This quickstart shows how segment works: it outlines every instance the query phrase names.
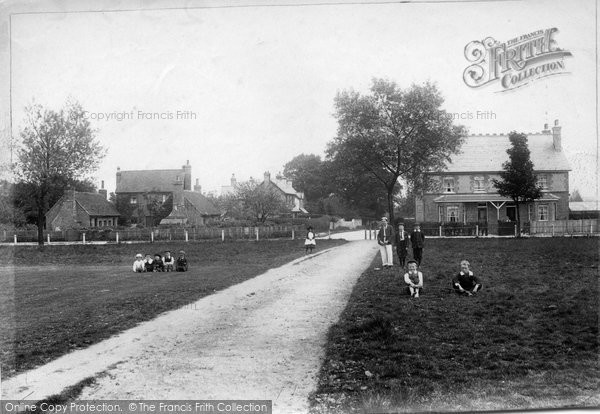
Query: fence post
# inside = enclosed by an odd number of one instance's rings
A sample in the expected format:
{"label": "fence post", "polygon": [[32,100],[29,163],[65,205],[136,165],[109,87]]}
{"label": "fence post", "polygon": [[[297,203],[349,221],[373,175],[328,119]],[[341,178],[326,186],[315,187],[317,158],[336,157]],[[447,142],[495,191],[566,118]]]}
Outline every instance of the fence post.
{"label": "fence post", "polygon": [[442,227],[440,224],[439,229],[439,237],[442,237]]}
{"label": "fence post", "polygon": [[82,233],[82,241],[84,245],[86,242],[86,233],[84,233],[86,232]]}
{"label": "fence post", "polygon": [[50,244],[50,235],[48,232],[47,237],[47,243]]}
{"label": "fence post", "polygon": [[225,239],[225,231],[223,228],[221,231],[221,239],[223,243]]}
{"label": "fence post", "polygon": [[17,242],[17,236],[15,233],[14,238],[14,243],[16,246]]}
{"label": "fence post", "polygon": [[119,241],[119,232],[116,232],[116,242],[118,245]]}
{"label": "fence post", "polygon": [[259,241],[259,227],[255,227],[256,241]]}
{"label": "fence post", "polygon": [[3,230],[3,240],[6,240],[7,236],[6,230]]}
{"label": "fence post", "polygon": [[293,226],[292,228],[292,235],[291,237],[293,241],[295,238],[295,230]]}
{"label": "fence post", "polygon": [[331,239],[331,231],[329,228],[328,233],[328,239]]}
{"label": "fence post", "polygon": [[151,230],[151,242],[154,242],[154,230]]}
{"label": "fence post", "polygon": [[592,236],[593,232],[593,228],[592,221],[590,221],[590,236]]}
{"label": "fence post", "polygon": [[514,227],[514,236],[517,237],[517,224],[515,224]]}
{"label": "fence post", "polygon": [[185,230],[185,241],[188,242],[189,240],[188,236],[188,232],[189,231]]}
{"label": "fence post", "polygon": [[478,238],[479,234],[479,227],[477,223],[476,225],[476,235]]}

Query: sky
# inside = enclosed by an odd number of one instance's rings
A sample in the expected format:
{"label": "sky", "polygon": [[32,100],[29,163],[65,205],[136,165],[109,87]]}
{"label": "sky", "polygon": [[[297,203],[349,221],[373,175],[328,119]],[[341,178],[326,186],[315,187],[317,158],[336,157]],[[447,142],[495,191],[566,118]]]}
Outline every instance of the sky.
{"label": "sky", "polygon": [[[333,103],[337,92],[347,89],[367,93],[373,77],[393,80],[402,88],[428,81],[435,82],[445,98],[444,109],[467,118],[459,121],[473,133],[539,132],[557,118],[562,128],[563,146],[572,168],[570,188],[579,190],[585,198],[597,198],[597,185],[596,6],[594,0],[563,1],[524,1],[315,5],[295,6],[190,8],[154,10],[103,11],[13,14],[11,18],[11,99],[13,136],[17,136],[24,120],[24,107],[33,102],[58,110],[69,98],[79,101],[87,111],[100,143],[108,149],[100,169],[93,174],[97,183],[104,179],[107,190],[114,191],[116,170],[180,168],[189,159],[194,182],[197,178],[204,191],[218,191],[235,174],[239,181],[281,171],[284,164],[300,153],[324,155],[326,144],[337,134]],[[558,46],[573,55],[564,59],[565,73],[540,79],[522,87],[501,93],[499,83],[470,89],[462,78],[468,64],[464,51],[469,42],[490,37],[502,42],[525,34],[554,27],[559,31],[553,36]],[[477,112],[490,114],[477,120]]]}

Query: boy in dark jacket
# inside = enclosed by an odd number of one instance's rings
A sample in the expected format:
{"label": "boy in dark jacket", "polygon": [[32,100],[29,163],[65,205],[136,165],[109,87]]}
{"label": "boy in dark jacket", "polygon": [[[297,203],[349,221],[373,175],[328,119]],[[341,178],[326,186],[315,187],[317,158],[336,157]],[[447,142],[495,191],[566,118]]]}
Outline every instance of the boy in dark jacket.
{"label": "boy in dark jacket", "polygon": [[461,271],[453,278],[452,282],[452,286],[457,293],[469,296],[471,296],[478,292],[483,287],[480,281],[473,273],[469,268],[470,264],[467,260],[462,260],[460,264]]}
{"label": "boy in dark jacket", "polygon": [[176,261],[176,271],[180,272],[181,271],[187,271],[188,269],[188,263],[187,259],[183,250],[181,250],[180,252],[179,250],[179,255]]}

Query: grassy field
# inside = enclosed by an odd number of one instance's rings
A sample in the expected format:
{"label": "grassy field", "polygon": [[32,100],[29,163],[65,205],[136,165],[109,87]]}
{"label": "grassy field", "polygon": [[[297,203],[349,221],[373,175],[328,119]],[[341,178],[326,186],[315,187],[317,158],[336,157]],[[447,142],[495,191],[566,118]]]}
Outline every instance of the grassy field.
{"label": "grassy field", "polygon": [[[397,269],[386,271],[369,270],[362,275],[340,320],[330,331],[325,361],[320,371],[318,390],[311,398],[311,412],[397,412],[501,410],[600,405],[600,387],[598,321],[599,300],[598,279],[598,239],[549,239],[428,240],[421,269],[424,274],[425,290],[418,300],[402,295]],[[474,297],[457,296],[451,289],[450,281],[463,257],[471,261],[473,271],[483,279],[483,291]],[[376,257],[370,269],[380,265],[380,259]]]}
{"label": "grassy field", "polygon": [[[289,241],[180,243],[120,245],[52,246],[40,250],[36,247],[0,247],[0,256],[10,261],[0,269],[0,346],[3,379],[47,362],[72,350],[89,346],[166,311],[178,308],[195,300],[251,278],[271,268],[280,266],[304,254],[303,240]],[[155,254],[166,249],[176,252],[184,248],[190,263],[190,271],[183,273],[133,273],[131,268],[136,252]],[[335,240],[319,240],[317,251],[343,243]]]}

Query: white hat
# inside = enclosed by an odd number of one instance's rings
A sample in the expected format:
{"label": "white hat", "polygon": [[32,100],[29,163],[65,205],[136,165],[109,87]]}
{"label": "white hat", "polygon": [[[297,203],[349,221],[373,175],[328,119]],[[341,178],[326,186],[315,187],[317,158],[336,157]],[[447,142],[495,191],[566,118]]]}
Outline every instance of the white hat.
{"label": "white hat", "polygon": [[387,221],[388,220],[387,217],[382,217],[382,221]]}
{"label": "white hat", "polygon": [[142,254],[138,253],[137,255],[136,253],[136,258],[142,258],[143,257]]}

